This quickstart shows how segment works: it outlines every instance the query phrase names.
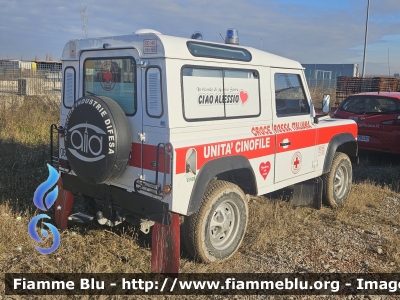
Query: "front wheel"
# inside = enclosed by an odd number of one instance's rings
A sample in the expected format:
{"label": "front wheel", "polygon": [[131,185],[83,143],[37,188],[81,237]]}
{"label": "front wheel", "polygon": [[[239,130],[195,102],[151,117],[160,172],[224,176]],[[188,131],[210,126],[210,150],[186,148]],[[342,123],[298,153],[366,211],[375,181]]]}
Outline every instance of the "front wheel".
{"label": "front wheel", "polygon": [[352,181],[352,167],[351,162],[349,158],[345,153],[337,152],[334,157],[330,171],[322,176],[323,184],[323,198],[324,204],[334,207],[340,206],[347,199],[351,189]]}
{"label": "front wheel", "polygon": [[233,183],[217,180],[210,183],[203,197],[202,203],[199,211],[186,218],[183,225],[183,236],[186,247],[188,251],[194,258],[207,263],[226,259],[232,256],[239,248],[245,234],[248,218],[248,207],[245,195],[241,189]]}

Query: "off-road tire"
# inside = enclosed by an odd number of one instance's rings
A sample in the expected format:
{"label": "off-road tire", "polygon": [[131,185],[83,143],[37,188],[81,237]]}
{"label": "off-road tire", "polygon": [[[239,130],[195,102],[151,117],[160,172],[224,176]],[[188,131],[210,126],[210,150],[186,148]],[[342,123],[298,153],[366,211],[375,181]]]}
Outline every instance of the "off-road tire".
{"label": "off-road tire", "polygon": [[237,251],[241,244],[245,234],[248,220],[248,207],[246,197],[243,191],[235,184],[228,182],[219,180],[215,180],[209,184],[205,193],[199,211],[185,218],[182,228],[183,234],[183,239],[187,250],[196,260],[207,263],[223,260],[229,258]]}
{"label": "off-road tire", "polygon": [[340,152],[336,152],[334,157],[332,163],[330,171],[322,176],[323,184],[323,204],[333,207],[337,207],[343,204],[347,199],[351,189],[352,181],[352,167],[351,162],[349,158],[346,154]]}

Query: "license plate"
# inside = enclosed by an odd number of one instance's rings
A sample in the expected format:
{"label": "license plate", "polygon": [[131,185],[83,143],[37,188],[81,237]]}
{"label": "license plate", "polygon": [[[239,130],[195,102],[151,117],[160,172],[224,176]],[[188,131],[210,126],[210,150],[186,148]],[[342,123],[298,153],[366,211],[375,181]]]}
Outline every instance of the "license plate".
{"label": "license plate", "polygon": [[358,135],[358,136],[357,140],[363,142],[369,142],[370,138],[369,136],[362,135]]}

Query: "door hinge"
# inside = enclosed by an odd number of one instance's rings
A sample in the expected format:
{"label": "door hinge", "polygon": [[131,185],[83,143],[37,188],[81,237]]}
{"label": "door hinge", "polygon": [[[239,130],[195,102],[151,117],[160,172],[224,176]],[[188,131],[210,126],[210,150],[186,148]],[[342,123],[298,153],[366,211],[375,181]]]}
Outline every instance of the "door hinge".
{"label": "door hinge", "polygon": [[312,162],[312,167],[314,168],[318,166],[318,160],[316,160]]}
{"label": "door hinge", "polygon": [[146,60],[145,61],[139,60],[137,62],[138,67],[141,67],[143,69],[147,68],[149,66],[150,62]]}
{"label": "door hinge", "polygon": [[140,141],[143,142],[145,141],[145,133],[138,133]]}

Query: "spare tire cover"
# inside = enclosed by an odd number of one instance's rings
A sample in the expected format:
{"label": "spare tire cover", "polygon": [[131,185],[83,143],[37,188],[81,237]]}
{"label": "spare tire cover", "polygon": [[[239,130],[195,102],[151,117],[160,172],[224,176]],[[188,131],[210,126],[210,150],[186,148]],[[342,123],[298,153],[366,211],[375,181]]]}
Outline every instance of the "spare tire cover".
{"label": "spare tire cover", "polygon": [[132,136],[129,123],[121,107],[113,100],[109,98],[101,96],[86,96],[77,100],[68,113],[65,124],[65,144],[66,154],[72,170],[83,181],[90,184],[100,184],[117,178],[122,174],[126,167],[129,159],[131,148]]}

